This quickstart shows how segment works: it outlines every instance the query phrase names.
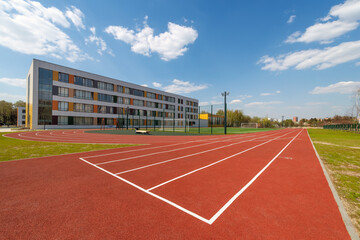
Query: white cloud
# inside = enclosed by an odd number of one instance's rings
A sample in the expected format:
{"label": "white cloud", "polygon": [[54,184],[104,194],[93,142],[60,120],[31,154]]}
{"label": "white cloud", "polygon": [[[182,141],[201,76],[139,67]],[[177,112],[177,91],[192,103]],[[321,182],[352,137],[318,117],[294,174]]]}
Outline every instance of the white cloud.
{"label": "white cloud", "polygon": [[358,62],[354,64],[357,66],[360,66],[360,62]]}
{"label": "white cloud", "polygon": [[10,102],[15,102],[19,100],[21,100],[25,101],[26,98],[25,95],[16,95],[5,93],[0,93],[0,100],[4,100]]}
{"label": "white cloud", "polygon": [[126,43],[131,45],[131,49],[133,52],[148,56],[155,52],[159,54],[161,59],[165,61],[171,60],[183,55],[188,49],[186,46],[193,43],[197,39],[198,35],[197,31],[190,27],[181,26],[174,23],[168,22],[168,31],[159,34],[154,36],[154,29],[150,28],[147,23],[147,17],[146,15],[143,29],[137,29],[137,31],[131,30],[121,26],[108,26],[104,31],[112,35],[115,39],[120,40]]}
{"label": "white cloud", "polygon": [[314,106],[325,105],[329,103],[325,102],[308,102],[306,103],[305,104],[305,105]]}
{"label": "white cloud", "polygon": [[239,99],[235,99],[233,100],[228,104],[238,104],[242,102],[243,101]]}
{"label": "white cloud", "polygon": [[305,32],[302,34],[299,32],[292,33],[285,42],[291,43],[298,42],[303,42],[308,43],[317,41],[323,44],[330,43],[336,38],[348,32],[355,30],[359,26],[360,14],[360,0],[346,0],[343,4],[339,4],[332,7],[327,16],[321,19],[322,22],[318,22],[311,26],[307,28]]}
{"label": "white cloud", "polygon": [[140,86],[148,87],[148,84],[143,84]]}
{"label": "white cloud", "polygon": [[0,78],[0,83],[2,83],[13,86],[17,87],[26,88],[26,79],[12,78]]}
{"label": "white cloud", "polygon": [[100,37],[96,36],[96,29],[95,27],[91,27],[90,30],[92,34],[87,38],[86,37],[85,42],[86,44],[91,43],[95,43],[98,48],[97,52],[101,55],[102,55],[104,51],[108,50],[107,52],[111,55],[113,56],[111,49],[108,49],[106,42]]}
{"label": "white cloud", "polygon": [[176,79],[174,79],[170,85],[164,86],[162,84],[155,82],[151,83],[156,87],[159,88],[164,91],[172,93],[180,94],[185,93],[190,93],[196,91],[202,90],[207,88],[208,86],[205,84],[196,85],[195,83],[192,83],[188,81],[184,81]]}
{"label": "white cloud", "polygon": [[289,36],[285,42],[290,43],[299,42],[303,42],[308,43],[318,41],[324,44],[332,42],[334,38],[335,38],[355,29],[359,26],[359,22],[346,22],[338,20],[339,21],[335,21],[323,23],[318,23],[314,25],[307,28],[304,34],[299,33],[301,32],[296,32]]}
{"label": "white cloud", "polygon": [[263,64],[262,70],[271,70],[269,71],[285,70],[291,67],[293,67],[298,70],[314,67],[319,70],[326,69],[337,65],[343,63],[358,59],[360,58],[360,41],[354,41],[352,42],[345,42],[333,47],[329,47],[322,49],[312,49],[306,50],[290,53],[284,55],[280,55],[276,58],[268,56],[263,56],[258,62],[258,64]]}
{"label": "white cloud", "polygon": [[253,102],[246,104],[245,103],[245,107],[255,107],[253,106],[257,107],[256,106],[262,107],[272,105],[282,104],[284,102],[278,101],[272,101],[268,102]]}
{"label": "white cloud", "polygon": [[59,28],[60,27],[70,28],[70,23],[66,20],[65,16],[61,11],[54,7],[47,8],[42,6],[39,2],[31,1],[1,0],[0,3],[0,45],[8,48],[14,51],[25,54],[44,55],[50,55],[57,58],[65,58],[71,62],[80,61],[85,59],[89,59],[89,56],[83,53],[73,42],[68,35]]}
{"label": "white cloud", "polygon": [[360,82],[357,82],[350,81],[346,82],[340,82],[324,87],[319,87],[321,86],[316,87],[311,91],[309,92],[312,94],[324,94],[335,93],[346,94],[350,94],[354,92],[358,89],[360,88]]}
{"label": "white cloud", "polygon": [[188,81],[184,81],[175,79],[172,82],[172,84],[167,86],[163,86],[162,89],[167,92],[180,94],[185,93],[189,93],[205,89],[208,87],[206,84],[203,84],[197,85]]}
{"label": "white cloud", "polygon": [[241,98],[239,99],[244,100],[248,98],[253,98],[251,97],[253,96],[249,95],[244,94],[246,95],[240,95],[236,98]]}
{"label": "white cloud", "polygon": [[73,23],[77,28],[78,29],[80,28],[85,29],[85,25],[83,23],[84,14],[83,14],[81,10],[80,10],[74,6],[71,6],[71,10],[70,8],[67,8],[66,15]]}
{"label": "white cloud", "polygon": [[203,106],[210,105],[209,102],[199,102],[199,106]]}
{"label": "white cloud", "polygon": [[260,93],[260,96],[268,96],[282,93],[278,90],[272,93]]}
{"label": "white cloud", "polygon": [[290,24],[291,23],[295,20],[296,16],[297,15],[293,15],[291,16],[290,16],[287,22],[288,23]]}
{"label": "white cloud", "polygon": [[162,84],[157,82],[154,82],[152,83],[154,87],[161,88],[162,86]]}

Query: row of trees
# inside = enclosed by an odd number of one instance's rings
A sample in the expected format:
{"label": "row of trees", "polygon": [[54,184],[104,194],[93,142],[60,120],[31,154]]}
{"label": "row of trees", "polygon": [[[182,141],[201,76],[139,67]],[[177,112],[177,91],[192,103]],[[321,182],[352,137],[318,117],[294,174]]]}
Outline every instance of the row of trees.
{"label": "row of trees", "polygon": [[24,101],[18,101],[15,103],[7,102],[3,100],[1,100],[0,103],[0,125],[6,125],[8,126],[17,124],[17,107],[25,107],[26,105]]}
{"label": "row of trees", "polygon": [[[286,120],[282,123],[280,123],[276,121],[272,121],[267,118],[251,117],[247,115],[244,114],[242,110],[227,110],[227,126],[230,127],[240,127],[242,122],[243,123],[258,123],[259,128],[260,127],[267,128],[272,128],[282,126],[286,127],[290,127],[294,126],[294,122],[291,120]],[[224,111],[222,110],[217,110],[216,115],[224,116]]]}

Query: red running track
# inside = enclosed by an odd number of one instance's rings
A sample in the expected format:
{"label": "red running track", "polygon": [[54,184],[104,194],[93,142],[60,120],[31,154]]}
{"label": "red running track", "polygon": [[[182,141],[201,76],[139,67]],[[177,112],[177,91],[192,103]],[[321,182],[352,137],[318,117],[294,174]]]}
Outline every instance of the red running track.
{"label": "red running track", "polygon": [[94,138],[80,130],[74,131],[50,131],[15,137],[52,141],[89,142],[120,142],[145,143],[150,144],[134,147],[7,162],[0,163],[0,198],[2,205],[0,212],[0,235],[4,239],[190,239],[350,239],[334,199],[306,131],[298,128],[252,134],[221,136],[187,137],[160,137],[136,136],[110,136],[94,133]]}

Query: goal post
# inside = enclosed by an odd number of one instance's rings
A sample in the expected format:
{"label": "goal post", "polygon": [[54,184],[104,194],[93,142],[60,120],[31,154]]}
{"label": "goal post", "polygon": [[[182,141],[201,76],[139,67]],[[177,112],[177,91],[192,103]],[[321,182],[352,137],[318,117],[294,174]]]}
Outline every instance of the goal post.
{"label": "goal post", "polygon": [[241,123],[241,128],[258,128],[258,123]]}

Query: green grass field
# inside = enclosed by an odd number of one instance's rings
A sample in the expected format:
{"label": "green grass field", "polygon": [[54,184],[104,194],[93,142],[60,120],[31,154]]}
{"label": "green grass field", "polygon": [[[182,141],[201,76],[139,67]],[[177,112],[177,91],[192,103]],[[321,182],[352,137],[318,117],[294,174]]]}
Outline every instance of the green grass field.
{"label": "green grass field", "polygon": [[[150,135],[160,136],[164,135],[165,136],[181,136],[204,135],[210,135],[211,133],[211,128],[200,128],[200,134],[199,132],[199,128],[194,128],[186,129],[186,133],[184,128],[165,128],[164,131],[160,128],[156,128],[156,131],[152,128],[148,128]],[[278,130],[271,128],[236,128],[230,127],[226,129],[228,134],[240,134],[258,132],[274,130]],[[110,134],[131,135],[135,135],[135,130],[129,128],[128,130],[124,129],[120,129],[118,130],[114,129],[100,130],[91,130],[85,132],[92,133],[101,133]],[[212,134],[224,134],[224,127],[214,127],[212,130]],[[146,129],[141,128],[144,130]]]}
{"label": "green grass field", "polygon": [[314,143],[315,147],[319,154],[342,200],[359,234],[360,232],[360,134],[342,131],[318,129],[309,129],[308,131],[311,138]]}
{"label": "green grass field", "polygon": [[45,142],[31,141],[9,138],[2,136],[8,133],[0,133],[0,161],[6,161],[18,159],[31,158],[64,154],[70,153],[83,152],[124,147],[133,146],[133,145],[105,144],[89,144],[67,143],[59,143]]}

